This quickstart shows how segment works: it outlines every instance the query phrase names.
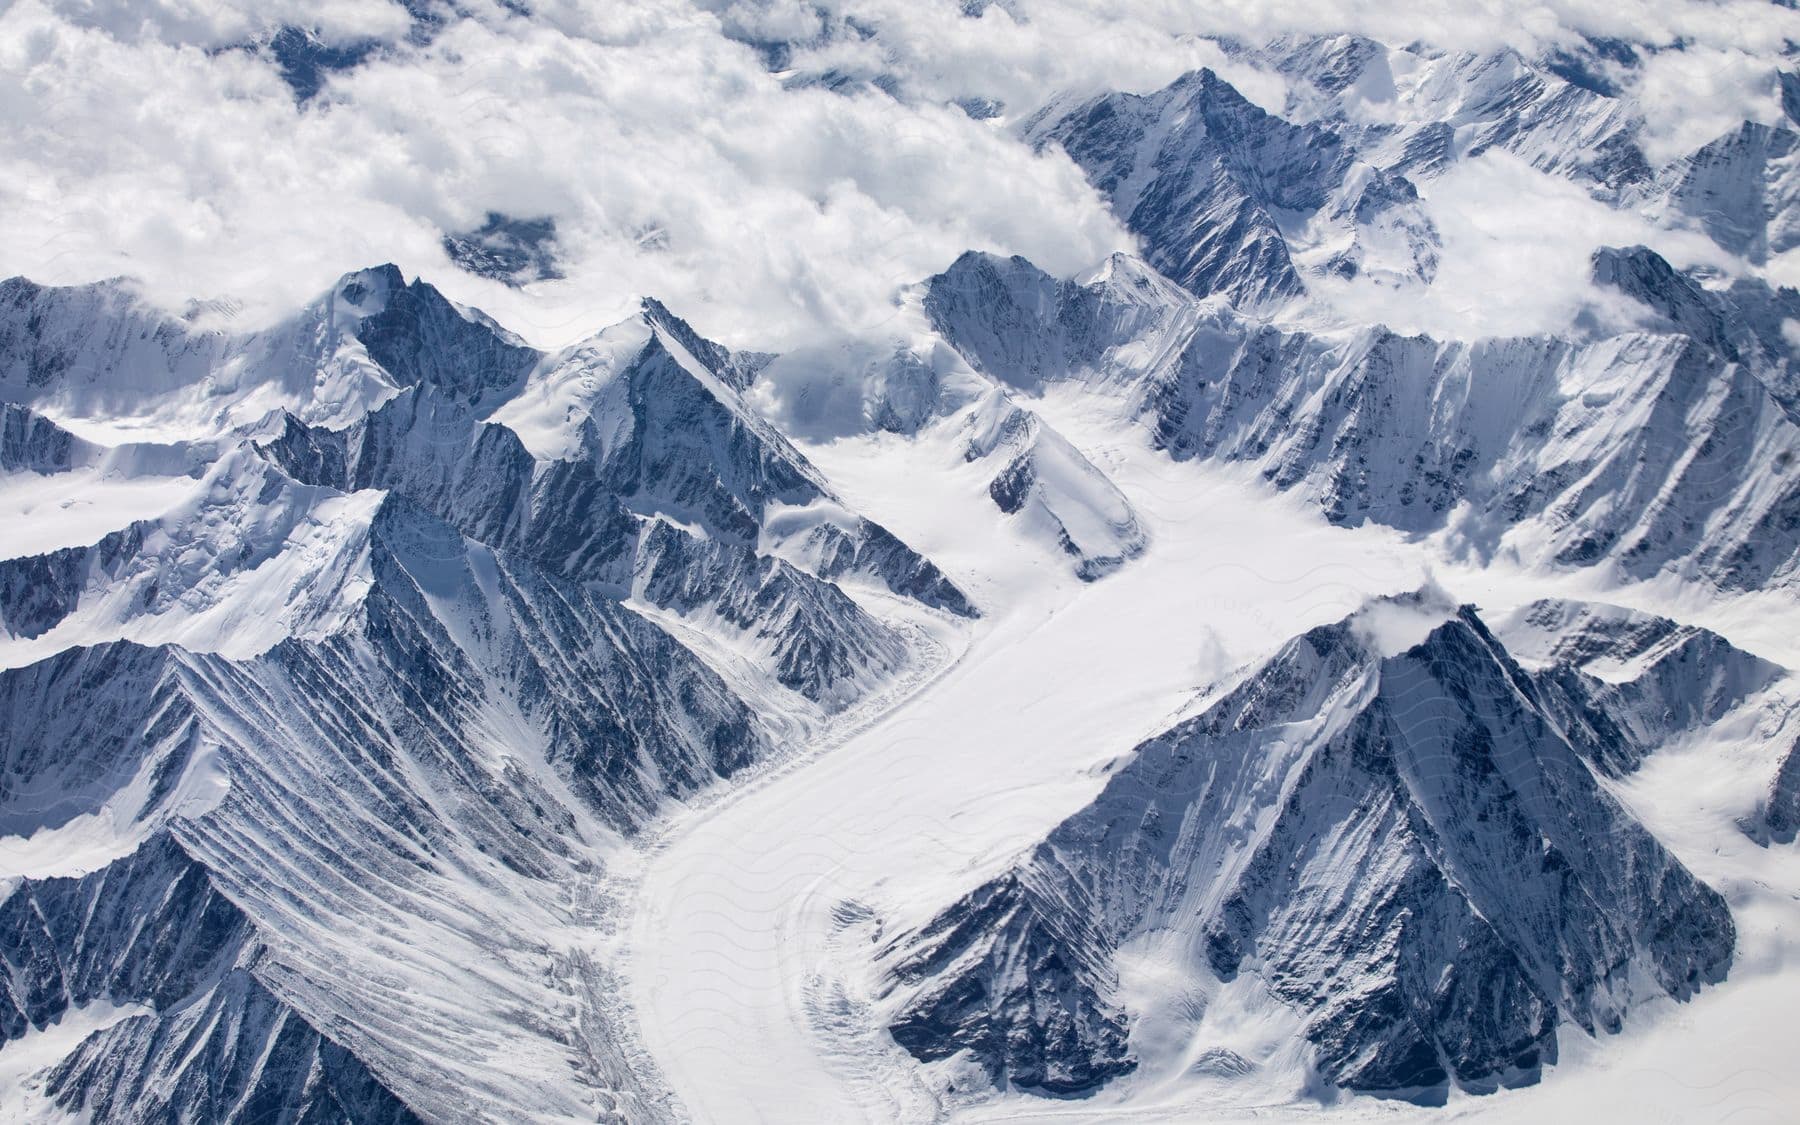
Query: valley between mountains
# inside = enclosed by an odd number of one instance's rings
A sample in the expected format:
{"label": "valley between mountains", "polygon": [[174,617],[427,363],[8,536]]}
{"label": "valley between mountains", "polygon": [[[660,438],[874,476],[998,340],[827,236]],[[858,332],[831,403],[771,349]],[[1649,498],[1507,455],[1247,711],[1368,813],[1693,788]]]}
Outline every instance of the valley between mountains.
{"label": "valley between mountains", "polygon": [[[536,335],[448,295],[482,291],[514,311],[566,284],[555,221],[494,213],[422,267],[358,267],[278,314],[205,299],[174,309],[132,278],[0,285],[0,1119],[113,1123],[1179,1120],[1784,1120],[1800,1102],[1789,1032],[1800,998],[1800,430],[1800,70],[1770,61],[1764,100],[1722,136],[1673,154],[1631,92],[1652,49],[1588,37],[1548,56],[1288,35],[1206,40],[1203,65],[1154,90],[1070,89],[1034,105],[934,104],[1079,183],[1133,247],[1060,273],[991,245],[947,254],[855,329],[830,318],[780,352],[708,338],[678,301],[642,296],[611,323]],[[876,26],[842,19],[807,42],[731,41],[795,99],[926,99],[900,75],[820,65],[843,47],[898,65]],[[298,114],[330,113],[331,74],[386,64],[387,48],[331,51],[297,31],[282,41]]]}
{"label": "valley between mountains", "polygon": [[[1793,1088],[1776,1026],[1797,993],[1781,981],[1787,940],[1800,918],[1794,857],[1760,848],[1742,833],[1731,810],[1759,795],[1721,776],[1725,763],[1745,761],[1738,728],[1691,740],[1619,791],[1711,884],[1725,888],[1741,930],[1733,980],[1674,1012],[1653,1005],[1655,1024],[1588,1044],[1572,1040],[1547,1084],[1494,1097],[1454,1096],[1447,1108],[1411,1109],[1388,1101],[1302,1107],[1305,1065],[1244,1075],[1183,1075],[1184,1038],[1266,1046],[1291,1033],[1280,1013],[1258,1004],[1216,1016],[1162,1014],[1157,1053],[1138,1073],[1091,1098],[1052,1100],[1021,1093],[990,1101],[981,1074],[954,1068],[928,1077],[883,1030],[887,981],[873,965],[889,935],[944,906],[947,888],[975,888],[1032,846],[1050,824],[1091,802],[1135,744],[1228,691],[1279,637],[1338,620],[1374,597],[1436,584],[1499,611],[1544,594],[1543,580],[1524,574],[1458,569],[1388,533],[1335,531],[1237,473],[1157,464],[1138,434],[1103,425],[1082,433],[1143,516],[1157,550],[1137,568],[1093,587],[1069,581],[1021,553],[997,579],[1020,597],[975,626],[949,631],[938,675],[870,723],[863,719],[797,767],[679,819],[652,849],[637,890],[628,957],[642,1034],[698,1120],[1193,1120],[1264,1120],[1277,1110],[1310,1118],[1541,1120],[1546,1113],[1631,1114],[1685,1120],[1730,1110],[1777,1120]],[[950,487],[928,498],[877,476],[852,492],[888,500],[897,527],[979,503],[975,489]],[[1164,952],[1137,966],[1145,998],[1195,988],[1179,954]],[[1710,622],[1777,658],[1794,659],[1785,630],[1723,612]],[[1573,577],[1555,591],[1570,598],[1635,600],[1632,593]],[[837,459],[812,451],[851,481],[869,451],[843,448]],[[1724,1094],[1749,1072],[1748,1092]],[[989,543],[963,545],[992,560]],[[957,557],[948,542],[933,557]]]}

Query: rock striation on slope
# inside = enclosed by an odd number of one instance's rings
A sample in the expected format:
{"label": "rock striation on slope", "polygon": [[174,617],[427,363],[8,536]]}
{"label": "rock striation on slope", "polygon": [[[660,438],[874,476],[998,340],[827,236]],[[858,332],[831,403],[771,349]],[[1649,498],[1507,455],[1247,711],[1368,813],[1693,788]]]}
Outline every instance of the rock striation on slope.
{"label": "rock striation on slope", "polygon": [[1661,320],[1642,330],[1568,338],[1547,336],[1443,341],[1372,327],[1327,331],[1286,329],[1192,297],[1141,264],[1119,257],[1089,279],[1052,279],[1024,260],[969,253],[931,281],[924,303],[936,331],[982,372],[1021,390],[1064,380],[1122,392],[1126,407],[1170,456],[1250,463],[1275,487],[1308,496],[1335,523],[1377,522],[1418,534],[1444,532],[1452,546],[1484,558],[1503,552],[1541,566],[1609,566],[1628,579],[1647,579],[1666,572],[1731,590],[1787,585],[1800,565],[1800,482],[1793,474],[1800,437],[1792,412],[1788,352],[1778,330],[1786,297],[1745,286],[1717,300],[1768,311],[1737,321],[1668,270],[1665,277],[1638,251],[1603,252],[1596,270]]}
{"label": "rock striation on slope", "polygon": [[[541,1113],[548,1089],[511,1088],[478,1065],[449,1088],[441,1075],[486,1038],[561,991],[543,981],[508,979],[508,958],[543,958],[529,932],[552,916],[534,900],[595,869],[608,840],[635,831],[665,804],[746,767],[768,751],[757,717],[717,674],[654,625],[583,587],[465,538],[406,501],[388,496],[369,519],[356,548],[362,591],[327,631],[287,639],[249,660],[121,642],[76,649],[0,675],[0,698],[13,720],[0,740],[0,822],[18,836],[110,825],[118,854],[80,883],[28,880],[11,887],[0,909],[37,918],[48,893],[86,893],[111,929],[19,935],[4,953],[19,980],[69,974],[124,941],[107,970],[66,1001],[148,1007],[88,1042],[59,1073],[56,1096],[105,1120],[131,1120],[139,1101],[207,1119],[247,1120],[242,1109],[188,1103],[182,1075],[215,1087],[224,1076],[188,1058],[198,1036],[250,1067],[284,1026],[304,1040],[286,1051],[327,1051],[383,1114],[411,1108],[442,1119],[461,1098],[519,1099]],[[241,949],[197,937],[181,951],[129,940],[143,919],[133,890],[154,855],[182,868],[167,879],[209,888]],[[337,1112],[309,1067],[285,1065],[260,1077],[277,1101],[319,1099],[320,1119],[361,1119],[361,1111]],[[522,1057],[568,1055],[571,1032],[524,1024],[510,1032]],[[52,996],[23,1014],[37,1028],[61,1010]],[[422,1008],[413,992],[432,978],[452,984]],[[188,962],[206,949],[225,959],[215,972]],[[335,1038],[315,1044],[304,1028]]]}
{"label": "rock striation on slope", "polygon": [[131,1004],[169,1015],[133,1015],[89,1038],[50,1071],[45,1090],[57,1105],[102,1120],[291,1121],[403,1123],[419,1119],[352,1054],[286,1006],[257,979],[254,966],[263,952],[247,917],[215,887],[207,872],[170,839],[162,836],[119,862],[86,877],[26,880],[0,904],[0,958],[10,971],[0,987],[0,1034],[9,1040],[48,1026],[70,1010],[96,1003]]}
{"label": "rock striation on slope", "polygon": [[896,678],[916,656],[899,632],[865,607],[865,593],[971,617],[977,610],[937,567],[851,508],[742,397],[764,357],[728,353],[656,305],[566,352],[547,356],[389,267],[351,274],[291,322],[247,336],[159,314],[118,284],[60,290],[9,281],[0,315],[0,469],[17,481],[82,471],[191,478],[187,499],[73,548],[0,560],[0,830],[22,847],[19,873],[0,884],[4,1040],[37,1034],[74,1008],[116,1013],[41,1079],[47,1099],[96,1120],[498,1120],[668,1116],[639,1060],[628,1060],[612,1022],[597,885],[624,844],[665,809],[772,756],[771,730],[816,721]]}
{"label": "rock striation on slope", "polygon": [[[919,1060],[967,1059],[999,1086],[1064,1096],[1090,1092],[1140,1065],[1120,972],[1129,954],[1163,959],[1158,991],[1189,985],[1201,998],[1176,1050],[1180,1066],[1200,1065],[1223,1033],[1204,1014],[1240,977],[1289,1018],[1310,1070],[1329,1086],[1436,1101],[1449,1086],[1478,1092],[1537,1079],[1569,1028],[1614,1032],[1651,993],[1683,999],[1724,977],[1732,961],[1735,929],[1723,898],[1696,879],[1611,796],[1564,733],[1562,713],[1543,685],[1553,674],[1526,671],[1473,611],[1417,595],[1373,603],[1349,619],[1298,636],[1204,712],[1139,746],[1090,805],[1065,821],[1015,867],[882,948],[891,1034]],[[1575,633],[1551,669],[1577,668],[1619,615],[1605,609],[1562,608]],[[1538,606],[1524,620],[1542,628],[1551,609]],[[1683,721],[1704,722],[1710,710],[1700,705]]]}

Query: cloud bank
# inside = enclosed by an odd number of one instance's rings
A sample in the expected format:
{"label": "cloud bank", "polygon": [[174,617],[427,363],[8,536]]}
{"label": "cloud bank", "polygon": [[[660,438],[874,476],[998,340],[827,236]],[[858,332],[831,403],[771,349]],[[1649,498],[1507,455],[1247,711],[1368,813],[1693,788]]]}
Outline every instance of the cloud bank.
{"label": "cloud bank", "polygon": [[[1800,16],[1761,2],[1666,3],[1567,1],[1524,6],[1476,0],[1393,9],[1353,3],[1016,0],[642,0],[605,6],[558,0],[531,3],[338,0],[252,4],[194,0],[19,0],[0,15],[0,272],[65,283],[128,273],[172,305],[189,296],[240,298],[246,319],[270,318],[317,293],[343,270],[391,259],[544,344],[564,343],[624,314],[638,294],[658,295],[716,337],[747,346],[784,347],[881,327],[897,287],[933,273],[968,247],[1024,255],[1055,272],[1074,273],[1132,242],[1067,158],[1022,147],[1006,125],[1061,90],[1153,90],[1194,66],[1212,65],[1262,105],[1281,104],[1281,80],[1234,64],[1209,36],[1265,37],[1293,30],[1357,32],[1451,49],[1540,51],[1613,34],[1647,46],[1643,63],[1628,75],[1664,156],[1691,148],[1744,118],[1773,114],[1772,73]],[[558,277],[515,288],[455,269],[443,237],[480,228],[491,213],[555,223]],[[268,44],[280,27],[300,27],[324,45],[376,45],[358,66],[331,73],[316,96],[298,105]]]}

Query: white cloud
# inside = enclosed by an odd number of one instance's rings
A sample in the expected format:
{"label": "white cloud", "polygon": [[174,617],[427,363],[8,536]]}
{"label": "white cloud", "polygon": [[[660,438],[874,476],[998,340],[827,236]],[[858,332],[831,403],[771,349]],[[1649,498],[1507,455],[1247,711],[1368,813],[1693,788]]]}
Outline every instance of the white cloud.
{"label": "white cloud", "polygon": [[1366,279],[1313,281],[1312,290],[1332,320],[1354,324],[1383,323],[1397,331],[1445,339],[1569,332],[1586,315],[1621,328],[1642,315],[1641,308],[1591,282],[1591,257],[1600,247],[1648,244],[1681,269],[1701,265],[1738,274],[1745,268],[1697,232],[1658,228],[1640,215],[1607,207],[1574,183],[1536,170],[1520,159],[1500,151],[1488,151],[1421,185],[1421,198],[1443,241],[1439,270],[1430,285],[1397,288]]}
{"label": "white cloud", "polygon": [[[1204,35],[1350,30],[1453,47],[1535,46],[1567,40],[1578,30],[1688,46],[1647,64],[1642,82],[1656,137],[1677,148],[1731,114],[1769,113],[1772,63],[1799,16],[1754,0],[1701,4],[1562,0],[1525,7],[1482,0],[1394,9],[1355,3],[1003,0],[970,19],[957,0],[730,0],[540,1],[521,19],[491,0],[471,0],[478,18],[450,22],[427,47],[407,43],[408,14],[394,3],[217,0],[20,0],[0,14],[0,271],[67,283],[128,272],[162,297],[239,295],[264,314],[299,303],[351,267],[392,259],[545,343],[564,342],[624,313],[637,294],[657,294],[709,332],[743,345],[783,346],[879,325],[897,287],[936,271],[968,247],[1023,254],[1055,272],[1076,272],[1130,241],[1065,157],[1030,154],[1000,124],[975,121],[946,103],[957,97],[995,98],[1015,117],[1061,89],[1155,89],[1196,65],[1213,65],[1262,105],[1281,102],[1281,82],[1233,64]],[[488,210],[557,220],[568,278],[517,292],[454,270],[438,243],[443,231],[475,227]],[[332,41],[382,37],[391,50],[332,84],[302,113],[267,58],[228,47],[289,21],[317,28]],[[849,16],[874,37],[838,36],[802,59],[898,75],[907,98],[783,88],[752,49],[724,36],[810,37]],[[1524,246],[1542,226],[1534,204],[1485,199],[1486,211],[1524,208],[1513,263],[1559,254],[1563,245]],[[1457,309],[1446,295],[1416,314],[1434,324]],[[1542,317],[1486,312],[1480,323],[1521,323]]]}
{"label": "white cloud", "polygon": [[1775,123],[1781,118],[1772,55],[1728,47],[1695,46],[1681,51],[1662,52],[1644,61],[1633,93],[1645,109],[1647,126],[1643,138],[1646,154],[1655,164],[1676,159],[1738,128],[1746,120]]}
{"label": "white cloud", "polygon": [[255,3],[190,0],[51,0],[50,8],[74,26],[100,29],[126,42],[152,41],[212,48],[240,43],[284,25],[297,25],[317,31],[327,41],[340,42],[371,38],[389,39],[406,33],[412,16],[395,0],[265,0]]}
{"label": "white cloud", "polygon": [[[716,19],[678,4],[617,9],[543,4],[534,20],[459,21],[423,50],[401,52],[337,77],[316,108],[298,113],[271,65],[245,52],[212,53],[151,38],[126,42],[26,0],[5,14],[0,80],[0,238],[6,270],[62,282],[124,272],[143,276],[163,296],[247,294],[271,310],[304,299],[345,269],[390,258],[547,342],[580,334],[623,311],[635,294],[658,294],[709,330],[743,342],[787,344],[817,331],[855,329],[886,317],[894,288],[942,267],[968,246],[1024,253],[1054,269],[1076,271],[1128,241],[1066,157],[1033,155],[1001,131],[948,106],[905,106],[882,95],[782,89],[748,49],[720,37]],[[487,210],[555,217],[568,255],[567,278],[522,295],[453,271],[438,245],[439,232],[477,225]]]}

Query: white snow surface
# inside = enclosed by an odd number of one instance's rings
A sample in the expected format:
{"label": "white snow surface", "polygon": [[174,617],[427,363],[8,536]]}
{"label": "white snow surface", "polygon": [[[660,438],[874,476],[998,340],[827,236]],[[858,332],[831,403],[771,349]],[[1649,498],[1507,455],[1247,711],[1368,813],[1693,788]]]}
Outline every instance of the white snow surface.
{"label": "white snow surface", "polygon": [[[773,505],[756,548],[811,568],[807,532],[872,517],[944,570],[985,614],[969,623],[910,606],[859,578],[844,589],[907,639],[915,665],[835,715],[800,703],[762,668],[768,654],[702,611],[684,616],[628,601],[703,659],[760,713],[778,747],[768,762],[672,811],[637,848],[597,831],[572,846],[605,875],[495,888],[513,877],[484,857],[481,879],[447,879],[430,901],[456,924],[396,912],[418,930],[366,946],[373,926],[261,907],[314,951],[286,969],[297,993],[327,967],[352,983],[330,1005],[388,993],[390,978],[432,998],[422,1023],[464,1046],[510,1034],[509,1005],[561,1002],[597,1072],[625,1059],[653,1105],[707,1121],[1013,1119],[1540,1119],[1570,1115],[1777,1120],[1800,1096],[1780,1031],[1800,997],[1791,936],[1800,926],[1800,854],[1756,846],[1736,825],[1761,799],[1794,699],[1758,699],[1700,737],[1661,750],[1614,791],[1699,877],[1728,896],[1740,933],[1731,977],[1686,1005],[1657,1004],[1622,1035],[1597,1041],[1565,1028],[1562,1057],[1541,1086],[1482,1098],[1457,1095],[1439,1112],[1349,1096],[1321,1105],[1292,1052],[1246,1080],[1167,1066],[1158,1042],[1181,1019],[1187,969],[1152,944],[1124,951],[1124,989],[1144,1016],[1133,1032],[1143,1071],[1079,1102],[969,1095],[954,1062],[921,1068],[879,1023],[871,938],[919,923],[1001,870],[1097,793],[1122,754],[1209,700],[1294,634],[1354,612],[1372,597],[1428,588],[1422,606],[1375,606],[1358,620],[1380,651],[1405,649],[1464,601],[1495,615],[1551,595],[1608,602],[1710,628],[1757,655],[1800,668],[1790,591],[1723,596],[1668,576],[1621,587],[1604,568],[1547,573],[1522,549],[1483,566],[1434,537],[1328,525],[1307,495],[1273,491],[1254,464],[1170,460],[1131,418],[1129,381],[1077,380],[1004,388],[907,326],[894,348],[861,358],[883,376],[877,401],[776,368],[791,384],[740,397],[667,340],[679,366],[728,407],[745,399],[779,423],[832,489],[806,505]],[[244,659],[287,637],[329,634],[365,589],[367,531],[385,494],[296,485],[210,427],[240,425],[239,413],[204,420],[173,395],[156,401],[151,437],[220,440],[219,461],[196,480],[173,454],[119,453],[61,474],[0,477],[10,556],[87,545],[135,521],[145,537],[132,570],[95,577],[58,625],[39,637],[0,635],[0,667],[17,667],[71,647],[125,639]],[[201,822],[230,795],[224,778],[202,754],[152,809],[147,775],[125,778],[102,808],[27,834],[0,837],[0,884],[97,871],[175,821]],[[584,428],[606,435],[624,420],[612,391],[654,330],[635,318],[541,364],[496,415],[541,459],[576,455]],[[519,1039],[472,1070],[489,1098],[532,1098],[522,1117],[547,1120],[591,1108],[593,1092],[568,1086],[566,1048],[550,1034]],[[6,1048],[0,1119],[56,1119],[27,1081],[117,1014],[88,1009]],[[1246,985],[1209,996],[1208,1027],[1243,1049],[1290,1038],[1292,1016]],[[524,716],[495,704],[484,748],[574,808]],[[500,944],[542,934],[552,966],[470,941],[489,916],[511,918]],[[1021,456],[1036,472],[1026,505],[1007,515],[991,491],[1002,465]],[[477,619],[425,592],[462,650],[481,649]],[[117,438],[132,415],[95,410],[77,430],[82,438]],[[1156,366],[1154,332],[1121,348],[1120,367]],[[1070,555],[1128,560],[1091,583],[1070,567]],[[493,553],[471,546],[472,580],[492,603]],[[828,393],[810,420],[780,390]],[[1129,282],[1134,260],[1119,257],[1094,276]]]}
{"label": "white snow surface", "polygon": [[13,1122],[79,1123],[83,1118],[54,1104],[43,1092],[43,1073],[76,1048],[85,1039],[133,1016],[148,1015],[152,1012],[146,1005],[115,1005],[102,1001],[66,1012],[59,1021],[42,1030],[29,1031],[23,1039],[11,1043],[0,1057],[0,1119]]}
{"label": "white snow surface", "polygon": [[[688,1114],[700,1121],[1144,1120],[1699,1120],[1785,1121],[1800,1092],[1780,1031],[1800,997],[1789,936],[1800,923],[1800,854],[1755,846],[1737,826],[1770,773],[1785,706],[1752,703],[1690,744],[1668,749],[1615,789],[1628,806],[1704,880],[1727,895],[1739,927],[1739,955],[1728,980],[1688,1004],[1660,1003],[1620,1035],[1597,1040],[1566,1027],[1562,1057],[1540,1086],[1482,1097],[1458,1094],[1441,1110],[1350,1096],[1322,1105],[1295,1057],[1238,1083],[1199,1073],[1171,1078],[1154,1064],[1082,1101],[945,1093],[959,1083],[955,1060],[923,1069],[887,1037],[876,1017],[873,941],[930,915],[993,875],[1096,794],[1117,758],[1232,682],[1233,674],[1303,629],[1343,617],[1372,596],[1431,587],[1425,606],[1364,614],[1362,625],[1384,650],[1410,644],[1459,601],[1496,613],[1549,595],[1609,600],[1704,623],[1756,653],[1794,667],[1800,644],[1762,596],[1725,600],[1664,583],[1614,587],[1593,572],[1550,577],[1496,566],[1475,570],[1388,530],[1331,528],[1300,502],[1273,494],[1244,468],[1172,463],[1146,448],[1141,432],[1108,423],[1089,392],[1054,392],[1029,404],[1113,478],[1143,520],[1155,550],[1104,581],[1085,586],[995,525],[978,469],[946,473],[939,443],[874,434],[802,446],[849,498],[935,559],[989,610],[983,622],[939,632],[947,663],[891,711],[828,735],[788,769],[674,819],[651,846],[637,883],[623,964],[642,1037]],[[1251,988],[1212,996],[1208,1025],[1247,1044],[1288,1038],[1292,1018]],[[1125,987],[1166,1006],[1187,971],[1148,949],[1126,952]],[[1132,1041],[1153,1053],[1156,1004]]]}

